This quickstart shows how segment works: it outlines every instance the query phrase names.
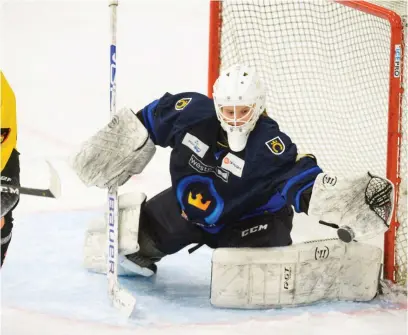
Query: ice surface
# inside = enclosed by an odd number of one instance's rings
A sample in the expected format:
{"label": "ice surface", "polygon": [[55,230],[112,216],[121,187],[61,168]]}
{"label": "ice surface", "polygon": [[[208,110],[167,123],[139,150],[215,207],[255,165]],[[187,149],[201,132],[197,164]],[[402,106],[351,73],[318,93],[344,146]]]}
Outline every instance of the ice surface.
{"label": "ice surface", "polygon": [[[200,334],[211,331],[244,334],[251,328],[261,333],[267,329],[284,330],[288,334],[299,332],[314,334],[321,332],[327,327],[333,327],[332,334],[344,334],[343,326],[353,334],[363,330],[371,334],[404,334],[406,323],[406,311],[395,305],[384,303],[377,299],[369,303],[350,303],[342,302],[318,304],[306,307],[275,310],[235,310],[214,308],[209,304],[211,250],[204,247],[190,255],[184,250],[178,254],[166,257],[159,264],[158,275],[152,278],[134,277],[121,277],[120,283],[132,292],[137,299],[136,312],[130,320],[125,319],[111,307],[106,293],[107,285],[106,276],[88,272],[81,267],[83,234],[87,221],[102,213],[98,210],[88,211],[60,211],[21,215],[15,228],[13,244],[2,272],[2,290],[3,328],[4,334],[54,334],[56,328],[60,334],[74,330],[80,334],[101,329],[101,334],[110,334],[114,328],[119,334],[126,333],[126,328],[135,327],[139,333],[151,333],[151,327],[158,333],[179,333],[183,327],[195,327],[194,332]],[[337,327],[342,324],[342,331]]]}
{"label": "ice surface", "polygon": [[[109,14],[107,1],[98,0],[80,1],[2,1],[0,25],[3,70],[15,92],[17,99],[19,130],[18,146],[22,160],[22,183],[27,186],[40,187],[47,183],[47,174],[43,160],[48,158],[62,177],[62,197],[56,200],[23,196],[15,214],[15,227],[8,255],[1,273],[2,335],[49,334],[219,334],[363,334],[406,334],[406,309],[376,300],[370,303],[334,303],[279,310],[245,311],[213,308],[209,302],[209,291],[211,250],[203,247],[191,255],[184,250],[178,254],[167,257],[159,264],[159,272],[155,278],[121,278],[120,282],[137,296],[137,312],[132,319],[126,320],[108,304],[105,276],[87,272],[81,267],[83,234],[88,220],[102,213],[106,192],[96,189],[88,189],[82,186],[67,164],[67,158],[79,143],[105,123],[109,117]],[[138,1],[120,1],[118,12],[118,106],[127,105],[137,110],[166,92],[193,91],[206,92],[207,68],[208,2],[204,0],[181,0],[175,1],[142,0]],[[150,197],[170,185],[168,170],[169,149],[160,149],[143,174],[133,177],[119,192],[143,191]],[[310,221],[304,215],[296,218],[293,236],[296,242],[334,236],[334,231]],[[381,246],[382,239],[371,242]]]}

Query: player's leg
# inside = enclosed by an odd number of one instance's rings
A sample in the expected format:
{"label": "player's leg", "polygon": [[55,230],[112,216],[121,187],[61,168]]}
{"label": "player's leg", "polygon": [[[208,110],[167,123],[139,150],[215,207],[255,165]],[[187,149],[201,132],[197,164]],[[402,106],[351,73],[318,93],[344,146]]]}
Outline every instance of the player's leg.
{"label": "player's leg", "polygon": [[[201,243],[203,234],[200,229],[182,218],[180,214],[180,209],[171,188],[169,188],[146,202],[146,196],[142,193],[132,193],[119,196],[119,274],[137,274],[145,276],[152,276],[156,270],[155,263],[166,255],[175,253],[191,243]],[[92,271],[102,273],[106,272],[106,220],[101,217],[89,224],[85,237],[84,260],[85,267]]]}
{"label": "player's leg", "polygon": [[199,228],[182,218],[180,214],[180,209],[175,196],[171,188],[169,188],[154,197],[142,205],[140,218],[139,231],[139,251],[126,256],[128,260],[140,267],[149,269],[153,272],[149,274],[155,273],[157,269],[155,263],[159,261],[164,256],[175,253],[192,243],[201,243],[203,234]]}

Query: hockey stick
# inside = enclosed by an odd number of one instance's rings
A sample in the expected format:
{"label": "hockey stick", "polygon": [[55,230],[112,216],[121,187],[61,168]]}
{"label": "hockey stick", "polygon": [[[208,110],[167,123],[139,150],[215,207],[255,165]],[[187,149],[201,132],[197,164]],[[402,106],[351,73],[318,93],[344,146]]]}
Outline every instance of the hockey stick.
{"label": "hockey stick", "polygon": [[49,167],[50,173],[50,183],[48,188],[46,189],[41,189],[25,187],[20,187],[20,194],[21,194],[44,197],[54,198],[58,198],[60,196],[61,192],[61,186],[60,179],[57,172],[50,163],[51,162],[46,161]]}
{"label": "hockey stick", "polygon": [[58,198],[59,196],[60,195],[56,195],[51,189],[39,189],[35,188],[21,187],[20,190],[20,194],[35,196],[53,198]]}
{"label": "hockey stick", "polygon": [[53,198],[59,198],[61,191],[61,185],[58,173],[56,171],[51,164],[47,161],[49,167],[50,173],[50,183],[48,188],[44,189],[33,188],[27,187],[17,187],[10,185],[0,185],[1,189],[1,193],[11,193],[28,195],[35,196]]}
{"label": "hockey stick", "polygon": [[[108,250],[107,265],[108,293],[114,307],[118,308],[123,313],[128,317],[132,314],[136,301],[132,294],[119,286],[118,279],[118,240],[119,232],[118,234],[119,213],[117,185],[115,185],[108,189],[108,214],[107,237]],[[116,14],[118,4],[118,0],[110,0],[109,5],[111,12],[111,34],[110,57],[110,116],[112,117],[116,112],[116,23],[117,19]]]}

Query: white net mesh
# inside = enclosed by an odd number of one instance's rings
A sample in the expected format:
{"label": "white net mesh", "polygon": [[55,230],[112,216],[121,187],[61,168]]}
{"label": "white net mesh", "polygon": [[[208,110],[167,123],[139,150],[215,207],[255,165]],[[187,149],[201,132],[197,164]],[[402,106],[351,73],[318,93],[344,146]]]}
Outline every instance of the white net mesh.
{"label": "white net mesh", "polygon": [[[291,0],[281,1],[277,0],[239,1],[224,0],[222,4],[221,48],[221,69],[239,62],[244,62],[256,68],[261,75],[268,92],[267,101],[268,113],[280,124],[282,131],[286,132],[298,146],[299,152],[315,154],[323,170],[349,175],[370,171],[381,176],[386,176],[387,149],[390,48],[391,29],[388,21],[332,1],[320,0],[307,1]],[[402,197],[398,211],[398,218],[401,224],[396,241],[396,256],[399,267],[398,282],[406,282],[407,231],[406,198]],[[406,129],[402,129],[404,146],[401,151],[401,163],[402,189],[406,190],[407,160]],[[406,9],[406,1],[387,1],[402,11]],[[406,96],[402,126],[407,124]],[[401,16],[407,15],[400,11]]]}

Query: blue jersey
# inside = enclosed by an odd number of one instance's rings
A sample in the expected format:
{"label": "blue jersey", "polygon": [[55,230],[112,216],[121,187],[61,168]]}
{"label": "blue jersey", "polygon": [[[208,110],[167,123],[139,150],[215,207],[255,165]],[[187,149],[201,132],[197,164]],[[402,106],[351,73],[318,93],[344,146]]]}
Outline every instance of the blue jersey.
{"label": "blue jersey", "polygon": [[222,143],[223,132],[215,110],[213,100],[199,93],[187,92],[174,95],[167,93],[161,98],[147,105],[139,114],[154,143],[163,147],[171,147],[170,170],[173,190],[180,206],[181,215],[211,233],[216,233],[230,222],[235,222],[252,216],[275,212],[290,204],[299,212],[302,193],[312,187],[316,177],[321,171],[312,155],[306,156],[299,160],[296,146],[287,135],[280,131],[278,124],[268,116],[261,116],[249,136],[245,150],[235,153]]}

